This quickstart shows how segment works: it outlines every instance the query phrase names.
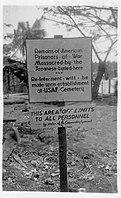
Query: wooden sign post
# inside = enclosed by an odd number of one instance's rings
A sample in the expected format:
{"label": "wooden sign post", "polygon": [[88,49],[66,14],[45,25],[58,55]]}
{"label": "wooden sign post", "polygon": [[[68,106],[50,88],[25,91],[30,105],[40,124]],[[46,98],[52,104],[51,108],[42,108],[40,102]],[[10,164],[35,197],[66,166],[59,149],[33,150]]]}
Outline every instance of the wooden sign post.
{"label": "wooden sign post", "polygon": [[[89,113],[93,112],[93,108],[66,107],[65,106],[65,101],[87,101],[91,101],[91,38],[63,38],[59,34],[52,39],[27,40],[27,63],[29,79],[29,95],[30,103],[45,102],[57,102],[57,106],[61,108],[56,110],[52,109],[47,111],[43,109],[31,112],[31,116],[34,121],[37,125],[37,127],[41,125],[43,127],[58,126],[59,150],[59,157],[60,179],[60,192],[68,192],[67,167],[67,155],[66,124],[72,123],[77,124],[82,124],[87,123],[92,123],[92,119],[90,118]],[[46,115],[50,115],[50,119],[44,119]],[[62,123],[65,119],[65,124]]]}
{"label": "wooden sign post", "polygon": [[[66,131],[66,127],[58,127],[58,131],[59,145],[59,160],[60,176],[60,191],[63,192],[68,192],[68,185],[67,170],[67,146]],[[63,103],[64,102],[59,102],[58,104],[60,107],[65,106],[65,102]]]}
{"label": "wooden sign post", "polygon": [[66,133],[66,127],[59,127],[58,129],[59,145],[59,159],[60,175],[60,191],[63,192],[68,192],[68,187],[67,172],[67,148]]}

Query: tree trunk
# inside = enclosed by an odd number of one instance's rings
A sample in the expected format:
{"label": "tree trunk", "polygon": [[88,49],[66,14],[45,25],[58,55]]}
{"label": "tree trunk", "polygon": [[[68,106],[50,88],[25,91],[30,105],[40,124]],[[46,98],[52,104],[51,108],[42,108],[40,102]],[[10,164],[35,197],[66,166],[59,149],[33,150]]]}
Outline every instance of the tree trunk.
{"label": "tree trunk", "polygon": [[94,85],[92,89],[92,99],[97,99],[98,95],[98,92],[100,84],[102,78],[104,73],[105,73],[105,62],[100,61],[99,63],[97,76],[95,80]]}

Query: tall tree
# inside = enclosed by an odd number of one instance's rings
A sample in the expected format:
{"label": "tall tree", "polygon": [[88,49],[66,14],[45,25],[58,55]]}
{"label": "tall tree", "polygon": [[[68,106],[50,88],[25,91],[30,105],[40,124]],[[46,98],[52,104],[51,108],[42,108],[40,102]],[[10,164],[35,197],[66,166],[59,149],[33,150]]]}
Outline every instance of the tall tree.
{"label": "tall tree", "polygon": [[[104,74],[106,70],[105,69],[106,62],[109,55],[114,49],[116,53],[117,32],[117,16],[118,12],[117,8],[109,7],[105,7],[83,6],[59,6],[55,7],[51,6],[53,7],[45,7],[44,10],[44,17],[46,20],[50,20],[54,22],[58,25],[62,25],[65,26],[67,31],[70,31],[74,29],[78,30],[78,31],[82,37],[92,36],[92,49],[98,61],[98,70],[93,87],[92,88],[92,96],[94,100],[98,97],[98,93],[99,87],[102,77]],[[107,41],[108,45],[107,49],[105,50],[100,48],[101,43]],[[102,57],[103,54],[103,59]]]}
{"label": "tall tree", "polygon": [[[6,50],[8,50],[7,46],[11,47],[11,51],[16,51],[19,47],[19,49],[23,55],[23,56],[25,55],[25,51],[26,39],[37,39],[45,37],[46,33],[44,29],[42,27],[41,23],[42,19],[40,18],[41,19],[36,19],[32,27],[31,28],[28,21],[26,22],[19,22],[16,30],[15,28],[13,34],[8,34],[3,38],[6,39],[11,36],[11,43],[7,45],[6,44],[2,47],[4,47],[4,53],[6,48]],[[9,24],[3,24],[7,27],[11,27],[13,25]]]}
{"label": "tall tree", "polygon": [[[36,39],[43,38],[46,34],[44,29],[42,29],[41,22],[41,17],[40,19],[36,19],[32,27],[30,27],[29,22],[19,22],[16,31],[14,28],[14,32],[12,36],[11,43],[9,44],[4,44],[3,48],[4,54],[8,53],[11,51],[15,52],[12,55],[9,60],[7,56],[7,61],[8,59],[9,63],[13,63],[13,65],[10,65],[11,72],[13,73],[22,81],[28,86],[27,71],[26,73],[27,68],[25,63],[24,66],[19,65],[19,68],[15,63],[14,65],[15,60],[22,62],[25,61],[26,63],[26,39]],[[10,24],[4,24],[8,27],[10,27]]]}

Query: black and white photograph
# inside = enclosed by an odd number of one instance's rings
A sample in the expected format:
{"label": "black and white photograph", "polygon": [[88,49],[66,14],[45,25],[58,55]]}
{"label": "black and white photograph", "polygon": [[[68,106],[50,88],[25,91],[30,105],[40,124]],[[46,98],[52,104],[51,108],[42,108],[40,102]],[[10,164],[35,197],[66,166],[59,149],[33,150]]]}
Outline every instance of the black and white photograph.
{"label": "black and white photograph", "polygon": [[38,1],[38,4],[9,4],[8,2],[2,5],[2,60],[1,70],[2,76],[2,95],[3,105],[2,109],[3,113],[1,131],[2,143],[2,165],[1,169],[2,175],[2,193],[13,192],[60,193],[75,194],[80,197],[85,196],[90,193],[92,197],[98,195],[104,196],[108,195],[113,197],[117,196],[120,190],[118,183],[118,147],[118,127],[117,123],[118,118],[119,84],[118,55],[117,45],[118,41],[118,18],[119,10],[117,2],[106,4],[102,1],[96,4],[81,1],[75,4],[68,1],[58,4],[60,2],[49,4],[49,0],[46,3]]}

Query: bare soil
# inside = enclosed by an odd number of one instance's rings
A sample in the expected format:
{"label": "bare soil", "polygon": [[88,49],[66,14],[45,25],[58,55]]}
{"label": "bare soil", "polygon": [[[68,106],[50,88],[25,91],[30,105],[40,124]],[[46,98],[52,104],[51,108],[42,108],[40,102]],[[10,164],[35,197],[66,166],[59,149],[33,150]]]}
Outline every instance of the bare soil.
{"label": "bare soil", "polygon": [[[109,99],[105,99],[94,103],[96,103],[97,113],[96,111],[97,119],[96,124],[90,128],[79,127],[71,128],[67,128],[67,159],[68,181],[69,191],[72,192],[80,192],[78,191],[101,193],[117,193],[117,104],[113,101]],[[32,191],[59,192],[60,190],[59,160],[58,153],[59,152],[58,133],[57,129],[45,130],[31,130],[28,122],[18,123],[18,129],[20,137],[20,142],[18,142],[12,130],[13,122],[7,121],[3,123],[3,165],[2,169],[3,175],[2,183],[3,187],[3,191]],[[4,117],[6,114],[10,118],[14,117],[19,114],[22,117],[22,110],[26,110],[26,103],[21,104],[6,104],[4,107]],[[25,114],[22,119],[26,119]]]}

